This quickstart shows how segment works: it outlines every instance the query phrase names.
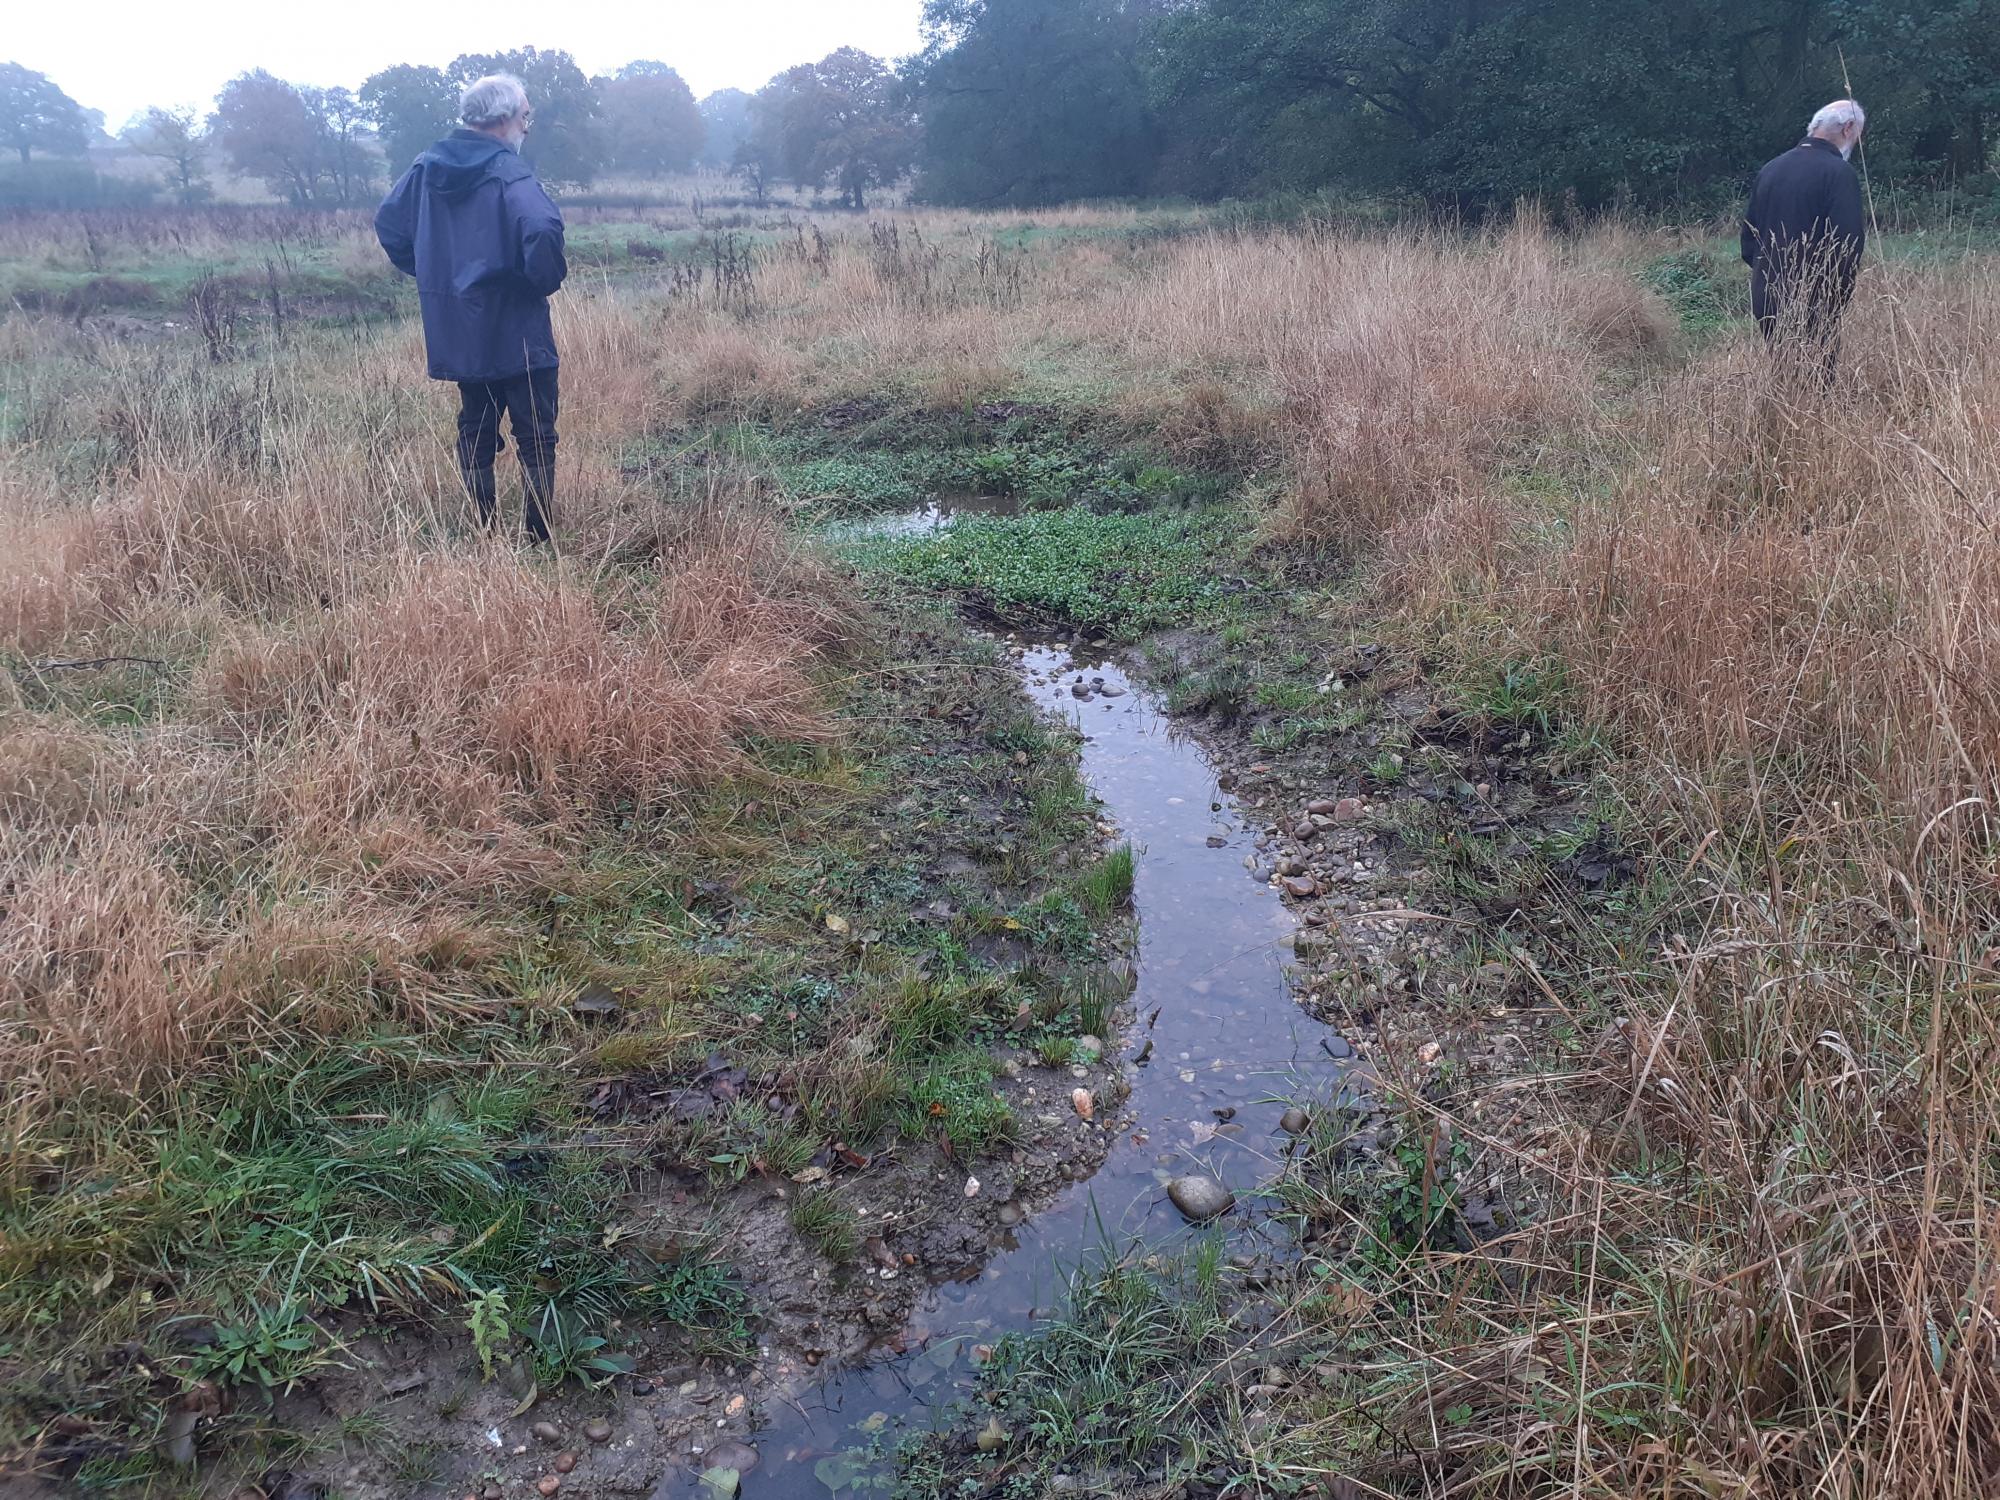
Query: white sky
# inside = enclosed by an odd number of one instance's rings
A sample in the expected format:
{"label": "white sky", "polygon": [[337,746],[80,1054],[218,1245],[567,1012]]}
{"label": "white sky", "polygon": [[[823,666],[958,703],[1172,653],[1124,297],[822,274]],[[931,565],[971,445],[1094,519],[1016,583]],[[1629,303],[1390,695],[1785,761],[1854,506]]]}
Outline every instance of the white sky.
{"label": "white sky", "polygon": [[586,73],[608,72],[633,59],[657,59],[677,69],[698,97],[727,86],[754,90],[777,72],[849,44],[892,60],[917,48],[922,0],[640,0],[624,5],[582,0],[481,0],[470,6],[445,0],[190,0],[103,0],[74,6],[41,0],[4,0],[9,16],[0,33],[0,58],[44,72],[84,107],[102,110],[114,132],[134,111],[152,104],[209,106],[223,81],[257,66],[295,83],[352,87],[381,67],[403,62],[443,65],[459,53],[500,51],[526,45],[569,51]]}

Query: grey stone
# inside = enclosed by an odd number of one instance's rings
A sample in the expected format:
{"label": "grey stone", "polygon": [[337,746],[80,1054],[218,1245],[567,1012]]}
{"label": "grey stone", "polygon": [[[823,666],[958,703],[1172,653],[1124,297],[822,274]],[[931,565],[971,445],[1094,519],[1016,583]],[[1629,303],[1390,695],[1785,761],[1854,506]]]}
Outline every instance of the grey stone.
{"label": "grey stone", "polygon": [[762,1458],[753,1446],[733,1438],[724,1438],[710,1447],[704,1457],[709,1467],[736,1470],[739,1474],[749,1472],[757,1468]]}
{"label": "grey stone", "polygon": [[1195,1221],[1209,1220],[1229,1211],[1235,1204],[1234,1193],[1215,1178],[1200,1174],[1191,1174],[1174,1179],[1168,1186],[1168,1197],[1186,1218]]}

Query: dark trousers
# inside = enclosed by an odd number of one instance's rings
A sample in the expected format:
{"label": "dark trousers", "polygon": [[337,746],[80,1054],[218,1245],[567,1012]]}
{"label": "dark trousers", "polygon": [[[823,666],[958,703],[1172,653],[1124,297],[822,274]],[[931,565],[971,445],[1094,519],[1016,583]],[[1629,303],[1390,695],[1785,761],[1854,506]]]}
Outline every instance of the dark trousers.
{"label": "dark trousers", "polygon": [[493,463],[502,446],[500,419],[506,413],[524,477],[524,522],[529,535],[537,542],[548,540],[553,499],[558,401],[558,371],[551,367],[496,382],[462,382],[457,451],[462,477],[483,525],[491,528],[496,522],[497,494]]}
{"label": "dark trousers", "polygon": [[1808,375],[1831,387],[1836,375],[1839,351],[1839,325],[1846,301],[1825,287],[1796,285],[1788,278],[1775,276],[1758,267],[1751,274],[1751,298],[1753,315],[1772,356],[1798,373]]}

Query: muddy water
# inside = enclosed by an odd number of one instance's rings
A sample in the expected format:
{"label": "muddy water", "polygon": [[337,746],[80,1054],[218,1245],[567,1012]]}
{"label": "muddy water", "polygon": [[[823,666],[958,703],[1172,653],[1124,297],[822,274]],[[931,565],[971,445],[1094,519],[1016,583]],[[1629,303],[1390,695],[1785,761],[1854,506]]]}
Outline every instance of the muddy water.
{"label": "muddy water", "polygon": [[1239,1193],[1239,1207],[1219,1223],[1246,1250],[1266,1232],[1247,1196],[1271,1176],[1284,1147],[1277,1097],[1305,1085],[1323,1093],[1339,1067],[1319,1045],[1326,1031],[1299,1012],[1283,977],[1294,923],[1273,892],[1245,867],[1255,839],[1196,744],[1175,732],[1153,698],[1109,661],[1042,646],[1020,646],[1014,655],[1027,691],[1040,708],[1076,721],[1083,733],[1082,772],[1136,852],[1135,904],[1138,916],[1136,1020],[1126,1034],[1131,1120],[1098,1172],[1022,1224],[994,1253],[977,1279],[933,1287],[911,1324],[925,1336],[903,1354],[835,1374],[755,1436],[763,1463],[742,1478],[747,1500],[822,1500],[847,1473],[841,1454],[879,1434],[885,1451],[901,1434],[943,1412],[973,1384],[970,1351],[1059,1308],[1066,1275],[1108,1242],[1122,1249],[1136,1239],[1164,1246],[1195,1232],[1167,1199],[1165,1181],[1187,1172],[1210,1172]]}

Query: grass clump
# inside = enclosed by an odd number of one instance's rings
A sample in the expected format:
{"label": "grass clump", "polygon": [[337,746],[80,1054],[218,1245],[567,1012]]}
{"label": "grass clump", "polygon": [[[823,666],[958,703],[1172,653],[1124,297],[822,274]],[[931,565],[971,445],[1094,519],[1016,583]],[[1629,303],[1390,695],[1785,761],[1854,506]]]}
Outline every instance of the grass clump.
{"label": "grass clump", "polygon": [[994,1066],[991,1054],[983,1048],[967,1048],[931,1058],[916,1071],[906,1084],[899,1127],[908,1139],[939,1139],[955,1156],[966,1157],[989,1151],[1013,1137],[1015,1122],[1006,1101],[991,1090]]}
{"label": "grass clump", "polygon": [[861,1238],[858,1222],[852,1211],[831,1188],[816,1187],[803,1190],[792,1201],[788,1213],[791,1226],[803,1241],[837,1264],[850,1264],[860,1252]]}
{"label": "grass clump", "polygon": [[1095,917],[1101,918],[1130,907],[1134,888],[1135,856],[1131,845],[1127,842],[1110,851],[1081,874],[1074,883],[1077,896],[1083,907]]}

